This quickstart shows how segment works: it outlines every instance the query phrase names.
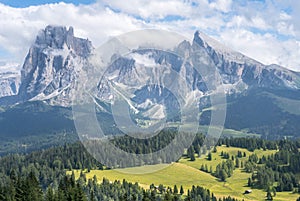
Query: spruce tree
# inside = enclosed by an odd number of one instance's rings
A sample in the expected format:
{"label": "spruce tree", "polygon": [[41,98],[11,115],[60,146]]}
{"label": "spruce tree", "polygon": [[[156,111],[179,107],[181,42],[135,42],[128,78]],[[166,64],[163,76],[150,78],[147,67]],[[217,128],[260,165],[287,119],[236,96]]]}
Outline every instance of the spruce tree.
{"label": "spruce tree", "polygon": [[48,187],[47,192],[46,190],[45,201],[55,201],[55,197],[52,187]]}
{"label": "spruce tree", "polygon": [[174,194],[178,194],[178,189],[176,185],[174,185],[174,191],[173,189]]}
{"label": "spruce tree", "polygon": [[236,157],[235,164],[236,162],[235,167],[237,168],[241,167],[240,166],[238,157],[237,159]]}
{"label": "spruce tree", "polygon": [[76,201],[87,201],[87,198],[84,192],[83,191],[83,190],[79,183],[77,183],[76,188]]}
{"label": "spruce tree", "polygon": [[210,151],[207,158],[210,162],[212,159],[212,155]]}
{"label": "spruce tree", "polygon": [[221,170],[220,175],[220,179],[223,181],[227,181],[225,180],[229,177],[228,176],[225,170],[223,170],[225,169]]}
{"label": "spruce tree", "polygon": [[252,179],[250,178],[248,178],[248,187],[251,187],[252,185]]}
{"label": "spruce tree", "polygon": [[33,171],[31,171],[27,177],[25,183],[26,192],[25,196],[27,200],[34,201],[39,201],[43,200],[43,192],[40,186],[39,182],[36,177]]}
{"label": "spruce tree", "polygon": [[184,190],[182,185],[181,184],[180,190],[180,194],[183,195],[184,194]]}
{"label": "spruce tree", "polygon": [[188,157],[189,157],[191,161],[195,161],[195,151],[193,146],[191,146],[188,150]]}

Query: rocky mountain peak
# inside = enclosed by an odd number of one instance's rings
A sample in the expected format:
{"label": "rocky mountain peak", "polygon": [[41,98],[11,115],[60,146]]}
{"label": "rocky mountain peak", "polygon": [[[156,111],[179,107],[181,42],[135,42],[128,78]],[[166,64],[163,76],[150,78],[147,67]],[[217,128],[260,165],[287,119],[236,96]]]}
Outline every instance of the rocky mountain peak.
{"label": "rocky mountain peak", "polygon": [[201,47],[205,47],[205,43],[202,38],[201,38],[199,34],[201,32],[197,31],[194,33],[193,43],[195,43],[201,46]]}
{"label": "rocky mountain peak", "polygon": [[205,49],[214,63],[218,69],[221,76],[227,92],[229,93],[233,93],[247,89],[249,87],[278,88],[300,88],[299,81],[299,75],[292,71],[286,69],[280,66],[274,65],[267,66],[243,54],[233,50],[229,48],[217,41],[213,39],[201,32],[196,31],[194,35],[193,44],[195,46],[199,46]]}
{"label": "rocky mountain peak", "polygon": [[22,101],[29,100],[33,98],[44,99],[61,94],[65,89],[70,87],[70,85],[74,80],[77,74],[83,69],[83,65],[87,65],[87,58],[91,53],[93,49],[91,42],[87,39],[78,38],[74,36],[74,31],[72,27],[67,28],[62,26],[52,26],[48,25],[45,29],[40,31],[36,38],[35,42],[31,47],[27,55],[21,71],[21,83],[19,91],[19,96]]}
{"label": "rocky mountain peak", "polygon": [[64,49],[66,45],[66,47],[71,50],[71,49],[74,50],[77,55],[84,57],[88,56],[91,51],[92,47],[92,46],[91,42],[87,39],[78,38],[74,36],[74,31],[73,27],[70,26],[68,31],[66,27],[60,26],[54,26],[48,25],[45,29],[40,31],[40,32],[36,38],[35,45],[36,45],[43,48]]}
{"label": "rocky mountain peak", "polygon": [[[80,74],[85,78],[88,69],[93,69],[93,66],[89,63],[88,58],[94,50],[91,42],[87,39],[79,38],[75,36],[73,27],[53,26],[49,25],[38,33],[35,42],[30,48],[23,65],[21,72],[21,82],[19,90],[14,90],[18,95],[20,102],[31,100],[43,100],[58,105],[70,105],[72,93],[73,84]],[[273,88],[296,89],[300,89],[300,77],[299,73],[293,72],[280,66],[273,65],[267,66],[238,52],[234,51],[202,33],[198,31],[194,34],[193,42],[183,41],[174,49],[179,55],[192,56],[200,48],[207,52],[220,74],[227,93],[238,93],[254,87]],[[198,90],[202,92],[206,91],[200,78],[189,65],[182,69],[181,64],[174,55],[159,51],[149,50],[145,52],[141,50],[137,49],[134,53],[132,58],[119,59],[115,67],[111,69],[111,77],[115,77],[117,82],[123,82],[120,84],[127,84],[131,81],[136,80],[137,76],[148,77],[159,80],[159,74],[151,74],[147,71],[138,70],[138,59],[142,58],[155,63],[158,66],[168,63],[175,70],[185,77],[187,81],[191,84],[193,89]],[[5,81],[6,87],[10,82]],[[105,91],[103,88],[98,90]]]}

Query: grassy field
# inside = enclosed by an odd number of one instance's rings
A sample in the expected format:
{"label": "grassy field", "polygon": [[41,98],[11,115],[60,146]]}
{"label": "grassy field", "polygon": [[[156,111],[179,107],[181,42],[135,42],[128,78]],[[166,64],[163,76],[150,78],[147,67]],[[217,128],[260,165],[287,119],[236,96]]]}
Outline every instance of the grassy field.
{"label": "grassy field", "polygon": [[[230,196],[240,199],[249,200],[264,200],[266,193],[262,190],[256,189],[252,189],[252,193],[247,195],[242,194],[250,187],[247,187],[247,180],[251,175],[251,174],[243,172],[241,168],[235,169],[232,177],[228,178],[226,182],[221,182],[216,178],[207,173],[203,172],[199,170],[202,164],[212,166],[214,171],[217,164],[222,160],[220,156],[221,151],[236,155],[237,151],[239,150],[246,153],[247,157],[242,158],[241,160],[247,160],[248,156],[253,153],[245,149],[221,146],[223,147],[217,147],[217,153],[213,153],[213,161],[208,161],[204,156],[196,159],[197,160],[192,162],[185,158],[182,158],[178,163],[174,163],[170,165],[159,165],[130,168],[125,169],[128,172],[140,172],[155,168],[160,168],[161,170],[148,174],[128,174],[115,170],[92,170],[88,173],[86,173],[87,178],[92,178],[95,174],[100,181],[104,177],[112,181],[125,179],[131,182],[138,182],[142,187],[147,188],[152,184],[158,185],[161,184],[172,187],[176,184],[178,186],[182,185],[186,191],[192,187],[192,185],[198,185],[210,189],[217,197]],[[283,201],[286,200],[296,200],[299,196],[299,194],[294,194],[290,192],[279,192],[273,200]],[[270,151],[256,150],[255,153],[259,156],[271,154],[276,151]],[[79,178],[80,170],[75,171],[75,176]],[[165,166],[162,170],[162,166]]]}
{"label": "grassy field", "polygon": [[197,156],[195,161],[191,161],[187,158],[184,158],[184,157],[179,160],[179,162],[195,168],[198,169],[200,169],[201,165],[207,165],[208,167],[208,169],[211,165],[214,171],[216,167],[221,161],[225,161],[227,159],[223,159],[220,155],[221,151],[229,153],[230,157],[233,155],[236,156],[238,151],[241,151],[243,154],[244,152],[246,153],[246,157],[239,158],[239,160],[244,162],[245,163],[248,159],[249,155],[256,153],[258,157],[262,157],[262,155],[270,155],[275,153],[277,151],[273,150],[265,150],[267,151],[260,150],[256,150],[253,152],[248,151],[247,149],[231,147],[222,146],[218,146],[217,149],[217,153],[212,153],[212,160],[210,161],[206,160],[207,156],[208,155],[202,155],[201,158],[197,158]]}

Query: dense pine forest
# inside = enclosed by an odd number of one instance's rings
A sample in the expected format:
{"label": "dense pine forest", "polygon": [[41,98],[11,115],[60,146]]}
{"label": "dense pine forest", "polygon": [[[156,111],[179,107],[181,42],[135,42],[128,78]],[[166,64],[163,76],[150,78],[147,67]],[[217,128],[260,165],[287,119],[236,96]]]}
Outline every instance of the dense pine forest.
{"label": "dense pine forest", "polygon": [[[156,186],[152,185],[147,188],[143,188],[137,183],[132,183],[125,180],[110,181],[104,178],[99,181],[96,176],[91,179],[87,179],[85,173],[91,170],[98,170],[105,171],[108,167],[104,166],[94,159],[84,148],[80,142],[73,144],[66,144],[63,146],[50,148],[45,150],[37,151],[25,154],[10,154],[0,158],[0,200],[14,201],[15,200],[27,200],[63,201],[67,200],[74,201],[88,200],[86,201],[103,200],[197,200],[220,200],[229,201],[238,199],[230,197],[217,198],[210,190],[196,185],[190,189],[184,190],[183,186],[166,186],[160,185]],[[215,144],[221,146],[245,148],[249,150],[261,149],[264,150],[277,150],[275,154],[259,157],[255,154],[248,156],[248,160],[244,163],[239,162],[244,157],[246,157],[246,153],[240,152],[236,155],[232,155],[222,151],[221,156],[226,160],[220,163],[215,169],[203,166],[198,170],[208,172],[221,181],[225,181],[231,176],[234,169],[242,166],[243,170],[252,174],[248,179],[248,187],[261,189],[265,190],[267,195],[266,199],[271,200],[276,194],[276,192],[289,191],[300,193],[299,177],[300,169],[300,140],[287,140],[269,141],[257,138],[222,138]],[[160,148],[155,142],[149,142],[133,140],[128,136],[114,139],[114,143],[128,148],[131,152],[140,153],[148,153],[152,150]],[[213,138],[207,147],[202,147],[205,135],[199,134],[195,138],[194,142],[183,157],[187,157],[192,161],[203,154],[207,154],[207,160],[211,160],[211,153],[216,152],[217,147],[208,147],[215,142]],[[168,143],[172,136],[170,133],[164,133],[157,138],[163,142]],[[68,174],[65,172],[74,170],[82,170],[80,177],[76,179],[74,174]]]}

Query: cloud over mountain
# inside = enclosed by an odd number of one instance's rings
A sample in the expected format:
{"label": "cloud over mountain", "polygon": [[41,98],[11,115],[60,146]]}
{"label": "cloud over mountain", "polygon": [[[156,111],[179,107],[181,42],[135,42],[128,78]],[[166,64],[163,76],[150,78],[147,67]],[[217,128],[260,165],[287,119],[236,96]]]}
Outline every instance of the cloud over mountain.
{"label": "cloud over mountain", "polygon": [[178,32],[187,36],[191,35],[196,30],[200,30],[230,47],[266,64],[276,63],[290,68],[294,70],[300,70],[300,30],[299,15],[296,9],[300,6],[297,1],[229,1],[219,0],[211,1],[205,0],[189,1],[164,1],[154,0],[149,2],[133,0],[129,2],[103,0],[89,5],[76,5],[64,3],[48,4],[23,8],[14,8],[6,5],[0,4],[0,47],[0,58],[9,52],[8,59],[22,63],[27,51],[27,47],[34,41],[33,35],[48,24],[72,26],[76,29],[76,36],[90,39],[96,47],[102,43],[111,36],[142,28],[160,28]]}

